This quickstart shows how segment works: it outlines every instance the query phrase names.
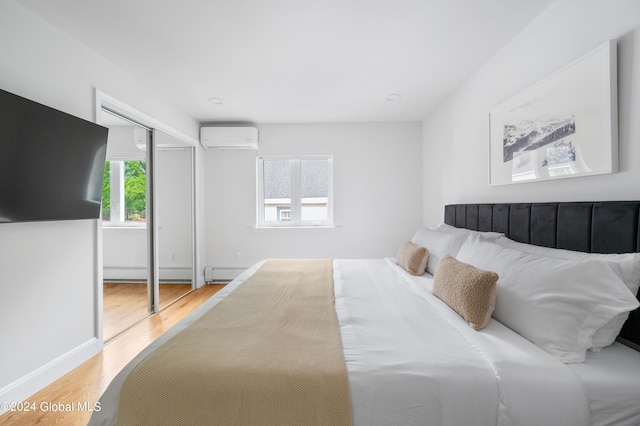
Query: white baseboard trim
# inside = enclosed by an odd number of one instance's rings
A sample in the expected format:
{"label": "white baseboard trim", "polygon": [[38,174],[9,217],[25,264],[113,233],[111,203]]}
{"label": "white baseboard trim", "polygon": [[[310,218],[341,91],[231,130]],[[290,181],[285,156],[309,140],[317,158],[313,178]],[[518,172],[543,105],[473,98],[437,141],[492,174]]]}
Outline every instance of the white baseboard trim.
{"label": "white baseboard trim", "polygon": [[[146,281],[148,276],[148,271],[146,268],[126,267],[103,267],[103,279],[107,281],[110,280],[137,280]],[[191,267],[176,267],[168,268],[159,268],[159,276],[161,281],[166,280],[191,280],[192,278]]]}
{"label": "white baseboard trim", "polygon": [[103,279],[106,280],[137,280],[146,281],[148,276],[148,269],[144,268],[130,267],[113,267],[103,266]]}
{"label": "white baseboard trim", "polygon": [[[9,408],[6,403],[18,403],[24,401],[37,392],[61,377],[101,351],[103,347],[103,342],[95,337],[51,361],[30,373],[0,389],[0,403],[0,416]],[[29,401],[37,404],[41,401]],[[89,401],[90,404],[95,401]]]}

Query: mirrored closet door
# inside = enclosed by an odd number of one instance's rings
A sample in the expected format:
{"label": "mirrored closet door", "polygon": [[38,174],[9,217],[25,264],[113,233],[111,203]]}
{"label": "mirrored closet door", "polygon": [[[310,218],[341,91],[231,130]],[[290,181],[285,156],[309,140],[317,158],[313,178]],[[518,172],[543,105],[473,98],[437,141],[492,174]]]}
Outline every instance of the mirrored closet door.
{"label": "mirrored closet door", "polygon": [[194,203],[193,192],[194,147],[156,130],[154,134],[155,147],[155,194],[157,245],[159,308],[161,309],[193,289],[194,258],[193,241],[193,209]]}
{"label": "mirrored closet door", "polygon": [[190,145],[156,130],[147,128],[122,116],[102,110],[99,122],[110,128],[103,191],[102,233],[103,251],[103,339],[107,341],[147,316],[160,310],[193,289],[195,256],[193,229],[194,205],[194,148]]}
{"label": "mirrored closet door", "polygon": [[147,147],[151,141],[151,133],[148,129],[117,116],[104,112],[101,118],[101,124],[109,128],[109,134],[102,195],[103,306],[103,339],[107,340],[149,315],[149,309],[148,222],[147,172],[149,164],[147,156]]}

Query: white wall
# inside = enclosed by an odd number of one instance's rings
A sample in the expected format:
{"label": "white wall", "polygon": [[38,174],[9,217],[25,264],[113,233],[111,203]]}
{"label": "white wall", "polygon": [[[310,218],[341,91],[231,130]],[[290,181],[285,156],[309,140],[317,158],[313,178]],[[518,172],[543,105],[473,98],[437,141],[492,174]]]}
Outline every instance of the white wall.
{"label": "white wall", "polygon": [[[205,155],[207,229],[206,234],[207,266],[246,267],[264,258],[291,257],[372,258],[395,255],[400,244],[409,239],[421,223],[421,148],[420,123],[367,123],[361,124],[272,124],[259,126],[260,146],[259,151],[233,150],[208,150]],[[334,158],[334,219],[337,229],[281,229],[255,230],[256,221],[256,155],[332,154]]]}
{"label": "white wall", "polygon": [[[0,225],[0,401],[20,401],[94,354],[101,348],[98,326],[98,281],[100,265],[97,246],[99,239],[97,220]],[[157,97],[144,82],[135,81],[119,69],[37,16],[13,0],[2,0],[0,7],[0,88],[89,120],[94,120],[95,103],[94,88],[99,88],[156,118],[197,138],[198,126],[196,122]]]}
{"label": "white wall", "polygon": [[[0,401],[11,401],[15,395],[20,400],[39,387],[18,381],[27,379],[29,374],[43,375],[45,380],[55,374],[42,367],[62,368],[97,349],[95,316],[96,294],[95,278],[96,268],[94,243],[96,230],[95,220],[5,224],[0,227],[0,339],[2,347],[0,351]],[[28,390],[26,395],[19,392],[24,388]]]}
{"label": "white wall", "polygon": [[[640,8],[638,0],[559,0],[554,3],[423,121],[423,188],[424,194],[423,223],[429,227],[443,222],[443,205],[450,203],[609,200],[640,199],[640,119]],[[609,39],[618,39],[619,173],[614,174],[492,187],[488,186],[488,111],[602,44]]]}

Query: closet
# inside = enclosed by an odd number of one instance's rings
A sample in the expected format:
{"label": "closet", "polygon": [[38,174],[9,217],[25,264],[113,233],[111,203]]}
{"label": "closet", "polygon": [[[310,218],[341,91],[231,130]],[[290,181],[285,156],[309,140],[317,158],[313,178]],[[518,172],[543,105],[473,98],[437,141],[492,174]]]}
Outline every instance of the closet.
{"label": "closet", "polygon": [[102,222],[103,338],[106,342],[150,314],[157,312],[193,289],[195,281],[194,268],[195,251],[194,232],[195,147],[188,143],[139,121],[134,117],[101,107],[97,122],[110,129],[107,147],[107,165],[104,176]]}

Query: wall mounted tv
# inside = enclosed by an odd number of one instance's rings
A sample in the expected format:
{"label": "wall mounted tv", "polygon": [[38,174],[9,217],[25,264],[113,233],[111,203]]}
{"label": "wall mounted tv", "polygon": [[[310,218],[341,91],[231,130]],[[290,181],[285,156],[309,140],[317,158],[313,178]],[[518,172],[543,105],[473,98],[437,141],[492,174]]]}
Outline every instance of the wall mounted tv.
{"label": "wall mounted tv", "polygon": [[0,223],[62,220],[99,219],[108,129],[90,122],[5,91],[0,90]]}

